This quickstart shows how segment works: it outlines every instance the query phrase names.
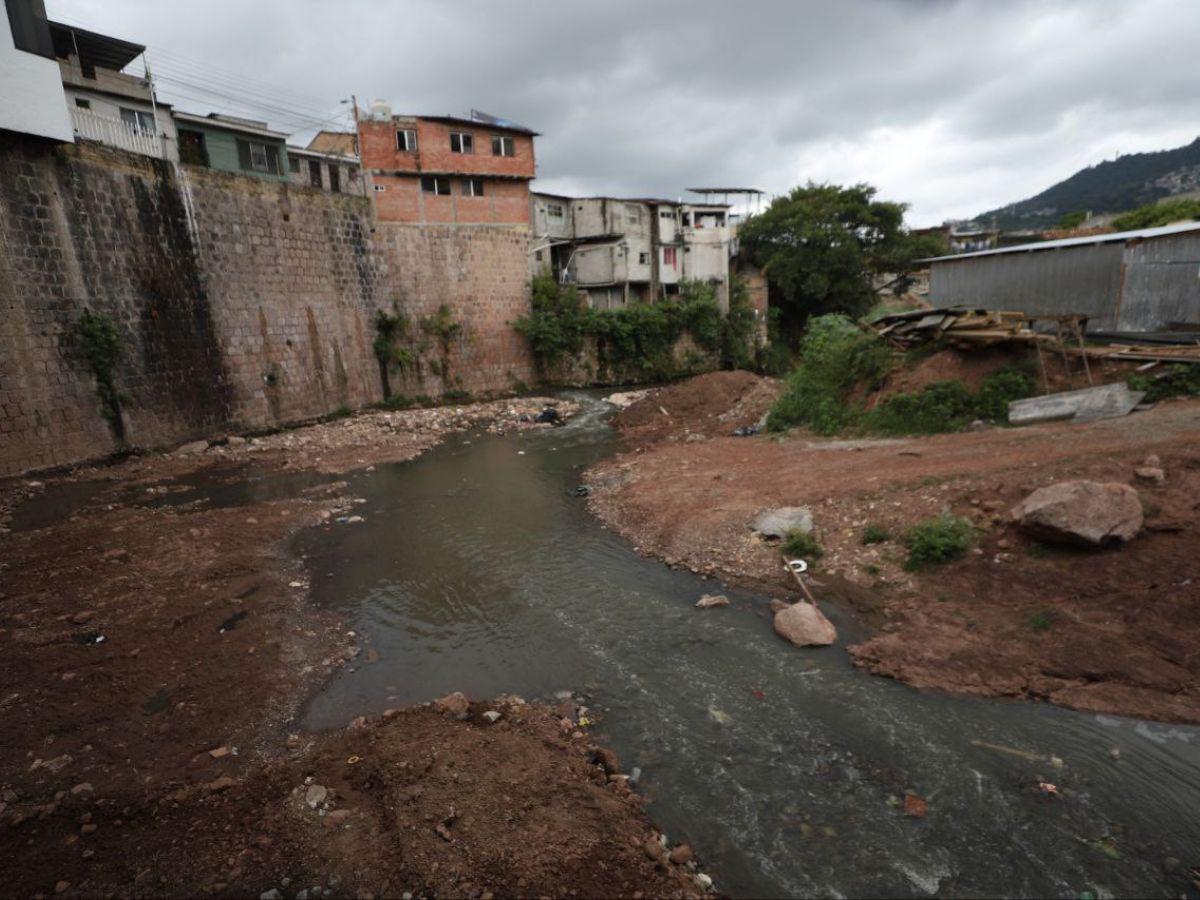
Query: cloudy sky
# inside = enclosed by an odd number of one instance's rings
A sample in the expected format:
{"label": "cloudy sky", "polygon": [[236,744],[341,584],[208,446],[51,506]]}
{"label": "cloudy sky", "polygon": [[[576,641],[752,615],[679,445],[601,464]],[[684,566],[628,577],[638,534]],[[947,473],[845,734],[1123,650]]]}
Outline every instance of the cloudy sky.
{"label": "cloudy sky", "polygon": [[1033,194],[1082,167],[1120,154],[1178,146],[1200,135],[1200,4],[1197,0],[956,2],[952,0],[869,0],[837,2],[658,0],[458,2],[454,0],[415,0],[150,2],[146,0],[45,0],[50,17],[145,44],[162,94],[184,110],[255,115],[284,130],[309,132],[325,119],[332,128],[349,121],[347,97],[388,100],[396,112],[465,114],[472,106],[538,129],[538,188],[556,192],[677,197],[696,184],[754,186],[774,195],[809,180],[873,183],[884,197],[911,203],[910,223],[924,225],[974,214]]}

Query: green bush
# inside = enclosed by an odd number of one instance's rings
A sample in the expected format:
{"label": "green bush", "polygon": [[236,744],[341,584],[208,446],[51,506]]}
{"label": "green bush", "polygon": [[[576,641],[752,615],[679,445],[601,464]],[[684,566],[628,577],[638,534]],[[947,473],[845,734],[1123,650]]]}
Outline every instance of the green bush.
{"label": "green bush", "polygon": [[1045,631],[1051,628],[1052,622],[1052,614],[1048,611],[1039,611],[1031,616],[1029,622],[1031,628],[1036,631]]}
{"label": "green bush", "polygon": [[783,431],[796,425],[805,425],[822,434],[832,434],[858,420],[858,410],[847,402],[849,394],[861,382],[875,388],[891,364],[891,350],[877,335],[861,330],[847,316],[832,314],[812,319],[799,347],[800,363],[787,379],[782,392],[768,414],[767,427],[769,431]]}
{"label": "green bush", "polygon": [[85,358],[96,379],[98,396],[101,407],[101,414],[107,421],[118,443],[124,445],[125,431],[121,412],[123,396],[116,385],[116,371],[122,348],[121,334],[116,323],[109,315],[85,310],[76,324],[74,339]]}
{"label": "green bush", "polygon": [[891,538],[890,534],[884,527],[877,524],[869,524],[864,530],[861,539],[862,545],[869,545],[886,542]]}
{"label": "green bush", "polygon": [[782,551],[790,558],[802,558],[811,563],[824,555],[823,549],[812,534],[799,530],[794,530],[789,532],[782,545]]}
{"label": "green bush", "polygon": [[977,536],[974,527],[966,519],[946,514],[919,522],[904,534],[904,544],[909,551],[905,566],[908,571],[916,571],[931,565],[944,563],[963,556],[973,545]]}
{"label": "green bush", "polygon": [[862,424],[866,430],[886,434],[932,434],[960,430],[976,419],[1003,424],[1008,422],[1008,402],[1031,395],[1035,388],[1033,377],[1023,367],[1009,366],[989,375],[981,384],[979,391],[972,394],[961,381],[946,381],[930,384],[919,393],[893,395],[864,416]]}
{"label": "green bush", "polygon": [[1148,373],[1132,373],[1126,378],[1129,389],[1146,392],[1145,402],[1156,402],[1170,397],[1200,395],[1200,365],[1190,364],[1175,364],[1156,376]]}
{"label": "green bush", "polygon": [[574,286],[558,284],[551,275],[541,274],[531,280],[531,311],[513,324],[525,338],[544,378],[557,366],[580,355],[588,339],[594,340],[601,369],[610,375],[641,380],[665,380],[696,370],[696,359],[678,363],[674,357],[675,344],[686,331],[705,352],[719,353],[745,325],[739,317],[731,327],[723,321],[713,285],[691,280],[681,282],[679,295],[653,303],[636,303],[618,309],[598,310],[585,307]]}

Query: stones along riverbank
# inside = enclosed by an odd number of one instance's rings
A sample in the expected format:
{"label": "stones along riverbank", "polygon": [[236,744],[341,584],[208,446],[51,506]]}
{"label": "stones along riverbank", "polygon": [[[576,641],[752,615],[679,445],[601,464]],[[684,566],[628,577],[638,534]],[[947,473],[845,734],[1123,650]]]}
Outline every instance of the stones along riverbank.
{"label": "stones along riverbank", "polygon": [[[1174,400],[1125,418],[1085,423],[1057,423],[1017,429],[996,427],[918,438],[823,440],[798,430],[784,435],[759,434],[754,427],[772,403],[778,384],[746,373],[713,373],[648,393],[616,416],[625,451],[598,463],[586,475],[593,512],[642,552],[681,567],[755,588],[777,598],[796,599],[796,584],[781,566],[780,544],[763,540],[750,526],[765,509],[806,506],[811,515],[810,581],[820,603],[830,599],[854,613],[863,636],[847,642],[858,666],[921,688],[985,696],[1036,699],[1083,710],[1184,723],[1200,723],[1200,449],[1200,402]],[[1072,546],[1016,521],[1023,503],[1039,490],[1065,482],[1095,483],[1137,513],[1137,522],[1123,521],[1103,547]],[[910,531],[915,525],[948,519],[962,523],[971,547],[943,564],[911,566]]]}

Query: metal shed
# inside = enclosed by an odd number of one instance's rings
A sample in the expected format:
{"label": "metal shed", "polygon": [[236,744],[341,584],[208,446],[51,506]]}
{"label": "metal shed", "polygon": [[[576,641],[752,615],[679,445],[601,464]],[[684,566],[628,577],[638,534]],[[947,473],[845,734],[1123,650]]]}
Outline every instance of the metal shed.
{"label": "metal shed", "polygon": [[1154,228],[1035,243],[928,259],[931,269],[930,298],[935,306],[963,305],[1020,311],[1040,315],[1081,315],[1090,318],[1089,331],[1148,332],[1167,330],[1182,323],[1200,326],[1200,222],[1186,222]]}

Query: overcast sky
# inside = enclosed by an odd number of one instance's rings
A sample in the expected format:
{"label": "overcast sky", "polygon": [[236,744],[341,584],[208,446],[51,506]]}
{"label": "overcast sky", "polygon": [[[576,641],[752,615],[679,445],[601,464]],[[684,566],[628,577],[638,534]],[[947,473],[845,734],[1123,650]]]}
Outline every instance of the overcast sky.
{"label": "overcast sky", "polygon": [[1086,165],[1123,153],[1177,147],[1200,135],[1200,0],[1082,0],[1078,2],[971,2],[900,0],[825,3],[631,0],[464,2],[444,0],[322,2],[219,0],[186,3],[133,0],[46,0],[49,16],[144,44],[163,95],[184,110],[254,114],[289,132],[350,121],[339,101],[355,93],[362,107],[380,97],[397,112],[465,114],[472,106],[537,129],[538,189],[566,193],[677,197],[697,184],[753,186],[775,195],[807,181],[872,182],[883,197],[911,203],[909,222],[919,226],[974,214],[1033,194]]}

